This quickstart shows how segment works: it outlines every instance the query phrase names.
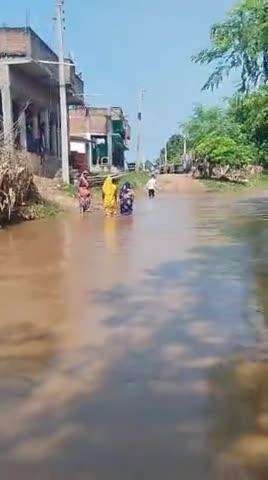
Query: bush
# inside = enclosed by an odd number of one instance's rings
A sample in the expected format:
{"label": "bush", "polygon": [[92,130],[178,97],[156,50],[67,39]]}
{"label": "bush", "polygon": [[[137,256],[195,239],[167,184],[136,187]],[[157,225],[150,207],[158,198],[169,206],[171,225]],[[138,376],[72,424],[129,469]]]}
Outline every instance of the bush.
{"label": "bush", "polygon": [[237,144],[235,140],[225,135],[209,134],[204,137],[198,144],[195,149],[196,155],[201,159],[206,160],[213,166],[221,166],[228,165],[234,168],[239,168],[249,164],[253,161],[254,155],[254,151],[250,145]]}

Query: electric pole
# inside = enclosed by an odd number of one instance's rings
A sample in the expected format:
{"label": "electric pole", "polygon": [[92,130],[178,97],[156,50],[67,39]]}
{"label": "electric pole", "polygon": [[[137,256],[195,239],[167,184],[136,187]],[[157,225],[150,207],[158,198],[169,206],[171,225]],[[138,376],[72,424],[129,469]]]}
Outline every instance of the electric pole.
{"label": "electric pole", "polygon": [[107,123],[107,139],[108,159],[108,164],[109,170],[110,172],[113,164],[113,132],[112,113],[112,109],[111,106],[108,110]]}
{"label": "electric pole", "polygon": [[184,142],[184,155],[186,158],[187,152],[187,140],[186,135],[183,136]]}
{"label": "electric pole", "polygon": [[67,104],[66,86],[65,69],[64,55],[63,20],[63,10],[64,0],[56,0],[57,22],[58,41],[59,61],[59,82],[60,104],[61,130],[61,150],[62,172],[62,178],[63,182],[69,184],[70,180],[69,173],[69,142],[68,127]]}
{"label": "electric pole", "polygon": [[168,157],[167,146],[167,142],[165,145],[165,169],[167,172]]}
{"label": "electric pole", "polygon": [[142,115],[143,103],[145,91],[146,90],[142,89],[141,90],[139,94],[138,109],[138,117],[137,136],[137,152],[136,165],[136,169],[139,170],[141,162],[142,148],[141,150],[142,130]]}

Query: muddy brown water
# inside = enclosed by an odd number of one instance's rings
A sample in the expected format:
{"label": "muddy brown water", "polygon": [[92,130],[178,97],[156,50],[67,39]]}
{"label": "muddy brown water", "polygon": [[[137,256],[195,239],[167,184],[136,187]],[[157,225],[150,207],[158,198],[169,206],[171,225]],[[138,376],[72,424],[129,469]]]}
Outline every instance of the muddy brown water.
{"label": "muddy brown water", "polygon": [[249,196],[200,194],[162,194],[152,202],[139,197],[133,218],[111,218],[71,215],[48,221],[21,225],[0,231],[0,480],[163,480],[208,480],[237,479],[264,480],[268,478],[268,376],[267,347],[268,303],[268,196],[253,193]]}

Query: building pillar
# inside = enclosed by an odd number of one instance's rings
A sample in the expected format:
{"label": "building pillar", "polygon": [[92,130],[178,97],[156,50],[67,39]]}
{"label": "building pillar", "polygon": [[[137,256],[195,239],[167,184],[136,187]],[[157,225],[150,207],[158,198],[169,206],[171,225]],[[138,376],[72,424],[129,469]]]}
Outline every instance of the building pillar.
{"label": "building pillar", "polygon": [[57,155],[60,159],[61,157],[61,130],[60,113],[60,108],[58,103],[57,107],[56,116],[57,134]]}
{"label": "building pillar", "polygon": [[26,114],[24,108],[21,113],[19,115],[19,119],[18,121],[19,125],[20,141],[20,145],[23,150],[27,150],[27,140],[26,121]]}
{"label": "building pillar", "polygon": [[2,104],[3,120],[3,124],[4,138],[5,144],[13,144],[14,140],[13,127],[13,110],[11,89],[10,82],[9,69],[9,65],[0,65],[0,71],[1,85],[0,83],[1,90]]}
{"label": "building pillar", "polygon": [[87,147],[87,162],[90,173],[92,170],[92,148],[91,135],[88,136],[89,141],[86,143]]}
{"label": "building pillar", "polygon": [[45,149],[49,152],[50,150],[50,132],[49,115],[49,111],[50,110],[46,109],[41,112],[41,123],[43,123],[44,127]]}
{"label": "building pillar", "polygon": [[32,116],[33,132],[33,137],[35,140],[39,139],[39,123],[38,112],[36,111],[35,110]]}
{"label": "building pillar", "polygon": [[46,148],[49,153],[50,151],[50,125],[49,110],[46,109],[44,113],[45,131],[45,138]]}
{"label": "building pillar", "polygon": [[107,118],[107,138],[108,158],[108,167],[110,171],[113,165],[113,130],[112,115],[112,111],[110,108],[109,111]]}
{"label": "building pillar", "polygon": [[53,155],[57,155],[57,129],[56,118],[53,118],[52,129],[52,133],[51,131],[52,137],[52,146],[51,144],[52,149],[52,153]]}

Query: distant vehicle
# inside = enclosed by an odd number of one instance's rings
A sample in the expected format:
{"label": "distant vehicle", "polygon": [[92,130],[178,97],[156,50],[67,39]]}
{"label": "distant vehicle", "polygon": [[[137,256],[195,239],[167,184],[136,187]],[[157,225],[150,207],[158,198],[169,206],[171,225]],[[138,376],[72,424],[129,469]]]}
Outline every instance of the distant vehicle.
{"label": "distant vehicle", "polygon": [[181,174],[185,173],[185,169],[183,165],[181,164],[177,164],[175,165],[174,166],[174,173],[177,174]]}
{"label": "distant vehicle", "polygon": [[163,164],[160,168],[160,174],[181,174],[185,173],[185,169],[181,162],[178,164],[168,164],[167,166],[163,166]]}
{"label": "distant vehicle", "polygon": [[128,171],[131,172],[132,172],[136,170],[136,163],[134,162],[130,163],[127,164],[128,168]]}

